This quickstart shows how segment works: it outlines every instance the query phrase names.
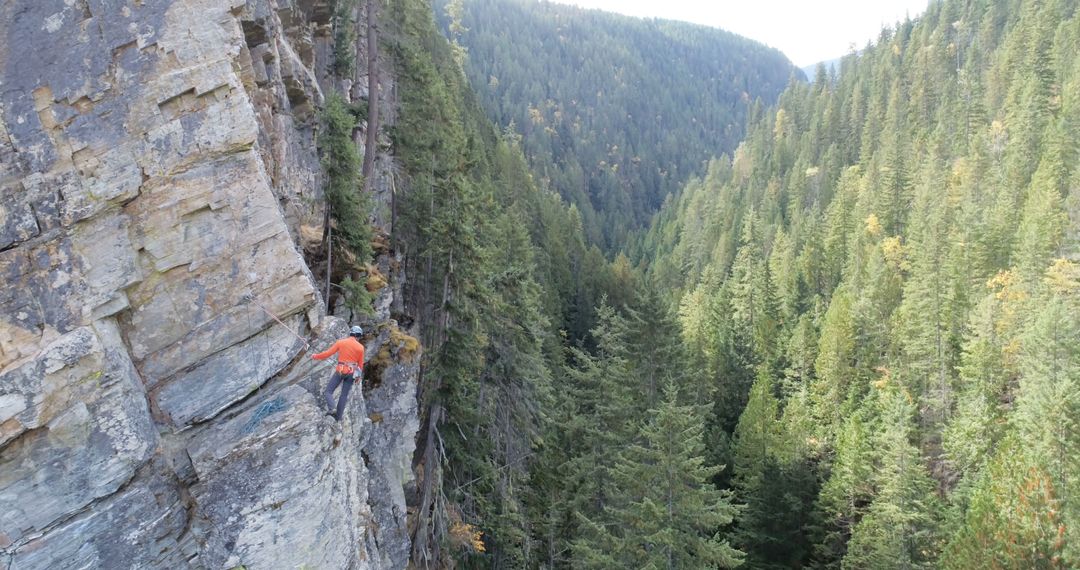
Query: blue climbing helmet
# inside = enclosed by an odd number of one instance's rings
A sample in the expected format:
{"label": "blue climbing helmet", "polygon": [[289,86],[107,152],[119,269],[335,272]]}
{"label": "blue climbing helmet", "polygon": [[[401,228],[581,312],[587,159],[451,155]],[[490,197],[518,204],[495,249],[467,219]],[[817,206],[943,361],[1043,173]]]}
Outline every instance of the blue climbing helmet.
{"label": "blue climbing helmet", "polygon": [[363,335],[363,328],[357,325],[353,325],[350,330],[350,335],[354,337],[359,337]]}

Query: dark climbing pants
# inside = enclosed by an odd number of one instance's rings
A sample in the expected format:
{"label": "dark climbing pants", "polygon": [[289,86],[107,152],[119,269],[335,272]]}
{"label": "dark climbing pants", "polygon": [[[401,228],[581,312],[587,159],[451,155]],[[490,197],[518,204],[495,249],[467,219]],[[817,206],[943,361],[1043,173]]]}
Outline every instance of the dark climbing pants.
{"label": "dark climbing pants", "polygon": [[334,410],[333,394],[340,384],[341,389],[334,416],[338,422],[342,419],[347,400],[354,383],[354,376],[351,374],[343,374],[335,372],[331,378],[324,392],[324,397],[326,401],[328,409]]}

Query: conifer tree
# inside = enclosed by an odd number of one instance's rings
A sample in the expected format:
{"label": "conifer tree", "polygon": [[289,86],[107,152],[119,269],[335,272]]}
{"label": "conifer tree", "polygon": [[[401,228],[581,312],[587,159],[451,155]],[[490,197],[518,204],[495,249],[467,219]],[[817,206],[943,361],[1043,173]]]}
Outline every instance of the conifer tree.
{"label": "conifer tree", "polygon": [[933,480],[929,477],[918,449],[910,442],[913,434],[915,409],[911,395],[886,375],[877,383],[882,416],[881,432],[875,437],[880,463],[874,478],[877,492],[865,515],[852,530],[847,552],[842,561],[842,568],[896,568],[900,569],[933,568],[941,547],[939,535],[940,513]]}
{"label": "conifer tree", "polygon": [[332,218],[339,241],[362,261],[371,257],[371,230],[368,221],[369,200],[360,190],[360,156],[352,139],[352,133],[357,121],[342,97],[333,93],[327,100],[322,115],[323,128],[319,138],[319,146],[323,150],[322,165],[326,172],[327,182],[325,192],[329,202],[328,221]]}
{"label": "conifer tree", "polygon": [[761,222],[756,212],[752,210],[744,222],[739,248],[732,267],[730,281],[732,289],[731,306],[734,341],[752,355],[754,365],[763,364],[772,367],[776,365],[779,318],[774,290],[766,261],[763,256],[763,240]]}
{"label": "conifer tree", "polygon": [[619,567],[668,569],[731,568],[739,565],[743,553],[731,547],[723,531],[737,514],[727,494],[713,487],[709,480],[721,467],[709,467],[704,460],[703,423],[704,407],[698,404],[681,405],[677,387],[669,383],[658,407],[650,412],[651,418],[642,425],[641,443],[630,446],[621,457],[613,475],[622,495],[613,510],[623,534],[617,538]]}
{"label": "conifer tree", "polygon": [[776,232],[768,262],[769,273],[774,283],[774,292],[779,313],[778,316],[783,326],[790,328],[795,325],[801,294],[799,284],[794,245],[789,235],[781,228]]}
{"label": "conifer tree", "polygon": [[1004,440],[986,471],[982,473],[974,491],[962,525],[952,537],[942,556],[943,567],[952,570],[966,570],[970,568],[989,568],[1054,570],[1072,567],[1063,556],[1066,528],[1057,491],[1049,474],[1032,460],[1023,443],[1013,435]]}
{"label": "conifer tree", "polygon": [[712,396],[712,384],[705,378],[693,378],[687,369],[688,359],[680,326],[655,288],[648,283],[638,282],[634,288],[636,293],[635,297],[626,309],[629,330],[627,359],[631,361],[632,384],[642,387],[642,392],[636,400],[640,413],[658,406],[663,387],[671,384],[677,386],[685,397],[692,401],[699,402]]}
{"label": "conifer tree", "polygon": [[1063,206],[1062,190],[1065,172],[1059,150],[1051,148],[1043,157],[1038,168],[1033,176],[1017,233],[1017,242],[1016,262],[1018,270],[1023,277],[1033,281],[1038,280],[1049,266],[1050,260],[1058,253],[1067,220],[1067,216]]}
{"label": "conifer tree", "polygon": [[619,494],[612,475],[621,446],[634,438],[633,392],[629,382],[631,365],[627,358],[627,321],[605,303],[598,310],[599,322],[592,332],[597,344],[597,353],[593,355],[579,349],[572,349],[572,367],[567,370],[571,398],[567,421],[560,427],[564,433],[561,439],[572,445],[567,463],[561,467],[571,494],[567,501],[572,523],[577,530],[566,539],[572,544],[575,565],[588,568],[610,566],[613,562],[615,536],[609,530],[612,523],[611,502]]}
{"label": "conifer tree", "polygon": [[910,274],[904,285],[902,304],[899,309],[900,341],[903,348],[901,369],[907,383],[914,393],[924,395],[923,414],[930,417],[926,419],[938,425],[942,424],[952,408],[953,388],[954,347],[957,343],[952,337],[952,315],[958,312],[950,295],[952,290],[946,265],[949,241],[948,228],[951,222],[946,204],[947,189],[943,175],[934,156],[928,156],[925,171],[918,185],[910,229]]}
{"label": "conifer tree", "polygon": [[1005,308],[997,294],[991,293],[983,298],[972,314],[967,337],[964,344],[959,371],[960,388],[955,414],[944,432],[943,442],[946,453],[957,470],[965,476],[968,486],[975,481],[978,473],[992,456],[992,451],[1003,435],[1005,409],[1002,405],[1010,376],[1010,368],[1005,352],[1008,339],[1003,336],[1001,311]]}
{"label": "conifer tree", "polygon": [[767,368],[760,366],[748,400],[735,430],[733,446],[735,463],[734,469],[735,485],[744,495],[764,484],[764,473],[770,455],[776,447],[779,436],[779,404],[775,394],[775,384]]}
{"label": "conifer tree", "polygon": [[822,535],[815,549],[815,562],[822,567],[836,568],[845,554],[848,540],[854,527],[863,517],[874,496],[874,457],[872,451],[873,443],[862,416],[861,410],[848,417],[839,433],[835,448],[835,455],[829,477],[822,487],[817,506],[822,518],[823,530]]}
{"label": "conifer tree", "polygon": [[851,317],[851,298],[845,288],[841,287],[836,291],[825,315],[820,337],[818,355],[815,364],[816,379],[811,388],[811,397],[815,415],[822,420],[821,429],[825,437],[831,436],[841,417],[843,404],[848,398],[848,393],[855,380],[853,367],[855,343],[855,332]]}
{"label": "conifer tree", "polygon": [[1028,454],[1048,476],[1060,499],[1064,525],[1067,529],[1065,558],[1069,565],[1080,563],[1080,549],[1073,525],[1080,522],[1080,318],[1080,269],[1072,262],[1061,260],[1048,273],[1042,305],[1022,339],[1023,347],[1020,357],[1020,387],[1012,419],[1019,437],[1028,447]]}
{"label": "conifer tree", "polygon": [[736,545],[749,554],[745,565],[751,568],[770,568],[801,566],[810,553],[810,544],[804,527],[809,526],[809,518],[817,485],[812,473],[808,472],[802,458],[786,453],[785,439],[806,434],[784,434],[784,425],[781,421],[775,383],[766,367],[760,366],[746,406],[735,431],[733,443],[734,471],[734,485],[737,501],[743,505],[737,521]]}

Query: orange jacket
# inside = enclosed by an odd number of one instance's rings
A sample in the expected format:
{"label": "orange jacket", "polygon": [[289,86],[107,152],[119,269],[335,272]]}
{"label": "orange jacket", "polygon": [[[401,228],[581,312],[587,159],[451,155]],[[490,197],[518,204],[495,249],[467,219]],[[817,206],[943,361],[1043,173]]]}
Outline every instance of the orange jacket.
{"label": "orange jacket", "polygon": [[[345,364],[355,364],[358,371],[363,369],[365,350],[363,344],[353,337],[350,336],[336,341],[328,350],[313,355],[312,358],[320,360],[328,358],[336,353],[338,356],[339,369]],[[338,370],[344,372],[344,370]]]}

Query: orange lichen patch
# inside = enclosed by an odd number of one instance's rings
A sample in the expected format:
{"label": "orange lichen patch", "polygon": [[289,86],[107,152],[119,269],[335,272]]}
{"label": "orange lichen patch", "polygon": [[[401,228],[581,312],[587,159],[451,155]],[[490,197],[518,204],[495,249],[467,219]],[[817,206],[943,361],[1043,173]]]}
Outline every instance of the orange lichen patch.
{"label": "orange lichen patch", "polygon": [[390,344],[396,347],[396,354],[399,359],[404,362],[411,362],[419,352],[421,347],[419,340],[401,330],[396,325],[391,329],[390,336]]}
{"label": "orange lichen patch", "polygon": [[395,364],[410,363],[417,357],[421,349],[420,342],[415,338],[400,330],[394,323],[391,327],[387,342],[383,343],[366,363],[364,369],[365,389],[373,389],[381,385],[386,371]]}
{"label": "orange lichen patch", "polygon": [[321,247],[323,240],[323,230],[321,226],[311,225],[301,225],[299,229],[300,242],[302,248],[308,251],[314,251]]}
{"label": "orange lichen patch", "polygon": [[366,268],[367,277],[365,283],[366,290],[370,292],[375,292],[383,288],[387,285],[387,279],[379,270],[377,266],[368,264]]}
{"label": "orange lichen patch", "polygon": [[386,233],[379,232],[372,237],[371,244],[372,249],[375,254],[378,255],[389,253],[390,249],[390,242],[389,237]]}
{"label": "orange lichen patch", "polygon": [[347,248],[335,248],[335,260],[340,256],[341,265],[352,270],[363,271],[366,269],[366,265],[360,261],[356,254]]}
{"label": "orange lichen patch", "polygon": [[392,363],[392,357],[389,345],[384,344],[376,354],[376,356],[369,361],[367,366],[371,367],[373,366],[382,369],[389,367]]}
{"label": "orange lichen patch", "polygon": [[389,347],[385,343],[365,365],[364,369],[365,389],[374,389],[381,385],[386,371],[393,363]]}

